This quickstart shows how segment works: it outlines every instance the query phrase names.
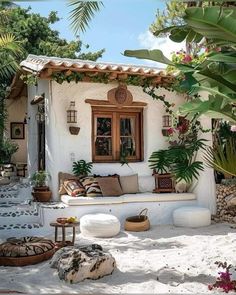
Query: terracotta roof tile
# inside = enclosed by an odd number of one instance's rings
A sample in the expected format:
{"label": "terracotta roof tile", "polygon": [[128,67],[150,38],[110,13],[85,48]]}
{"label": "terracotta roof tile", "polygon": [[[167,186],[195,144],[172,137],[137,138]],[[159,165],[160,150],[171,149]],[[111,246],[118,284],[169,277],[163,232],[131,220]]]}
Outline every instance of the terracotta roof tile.
{"label": "terracotta roof tile", "polygon": [[135,75],[136,74],[142,74],[152,76],[162,75],[165,76],[164,70],[156,67],[151,67],[135,65],[120,64],[104,62],[97,62],[85,60],[54,57],[40,56],[32,55],[28,55],[28,57],[20,64],[23,69],[27,71],[32,72],[39,74],[42,71],[47,68],[52,68],[50,67],[61,69],[65,68],[65,70],[69,69],[81,71],[84,69],[87,70],[94,70],[107,71],[111,72],[114,71],[122,73],[127,73]]}

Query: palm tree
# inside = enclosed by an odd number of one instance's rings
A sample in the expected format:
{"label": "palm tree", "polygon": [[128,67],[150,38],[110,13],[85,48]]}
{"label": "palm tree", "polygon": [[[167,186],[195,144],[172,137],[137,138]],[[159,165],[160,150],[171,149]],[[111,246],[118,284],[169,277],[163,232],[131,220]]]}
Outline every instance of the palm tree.
{"label": "palm tree", "polygon": [[18,62],[18,57],[22,54],[23,50],[20,44],[12,34],[6,33],[1,33],[0,36],[0,81],[6,80],[10,78],[14,75],[16,71],[19,67]]}
{"label": "palm tree", "polygon": [[84,1],[72,0],[68,0],[68,5],[73,8],[70,12],[70,16],[69,18],[71,21],[71,25],[76,34],[80,31],[85,32],[86,28],[89,27],[89,23],[94,16],[96,12],[98,12],[102,6],[104,6],[103,2],[99,1]]}

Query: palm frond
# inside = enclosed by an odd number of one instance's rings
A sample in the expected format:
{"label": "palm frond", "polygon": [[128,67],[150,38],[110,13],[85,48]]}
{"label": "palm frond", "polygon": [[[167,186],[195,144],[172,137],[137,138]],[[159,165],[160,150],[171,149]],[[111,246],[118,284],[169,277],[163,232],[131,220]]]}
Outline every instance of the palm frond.
{"label": "palm frond", "polygon": [[169,167],[171,163],[169,158],[168,157],[168,150],[159,150],[154,152],[153,152],[150,157],[148,161],[150,163],[149,166],[151,169],[155,169],[160,173],[168,173]]}
{"label": "palm frond", "polygon": [[0,52],[4,52],[8,51],[17,56],[23,53],[23,49],[20,44],[21,43],[17,41],[14,35],[9,33],[5,33],[0,35]]}
{"label": "palm frond", "polygon": [[189,164],[188,161],[183,161],[179,163],[174,164],[172,169],[176,179],[176,181],[184,180],[188,183],[191,183],[193,180],[193,178],[197,179],[199,175],[199,171],[203,171],[204,170],[203,163],[200,161],[196,161],[192,163]]}
{"label": "palm frond", "polygon": [[96,11],[97,13],[103,5],[104,4],[100,1],[84,1],[72,0],[68,0],[69,4],[73,9],[70,11],[70,15],[69,19],[71,20],[71,26],[75,33],[77,33],[80,31],[85,32],[87,27],[89,27],[89,23],[94,16]]}

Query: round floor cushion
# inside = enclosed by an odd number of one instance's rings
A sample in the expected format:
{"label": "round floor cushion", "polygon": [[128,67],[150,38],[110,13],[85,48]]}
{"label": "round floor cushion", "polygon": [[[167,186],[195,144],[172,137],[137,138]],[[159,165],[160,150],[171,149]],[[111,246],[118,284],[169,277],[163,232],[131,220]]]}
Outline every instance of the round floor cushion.
{"label": "round floor cushion", "polygon": [[196,228],[195,227],[209,226],[211,223],[211,214],[209,209],[201,207],[194,207],[189,206],[185,207],[181,207],[173,211],[173,221],[174,225],[179,226]]}
{"label": "round floor cushion", "polygon": [[39,263],[50,258],[54,254],[55,250],[55,244],[51,240],[39,237],[24,237],[18,239],[14,238],[10,238],[5,242],[0,245],[0,265],[11,266],[21,266]]}
{"label": "round floor cushion", "polygon": [[88,214],[83,216],[80,220],[80,229],[81,233],[85,236],[98,237],[104,237],[102,238],[112,237],[116,235],[120,232],[120,221],[114,216],[109,214],[105,214],[99,213],[97,214]]}

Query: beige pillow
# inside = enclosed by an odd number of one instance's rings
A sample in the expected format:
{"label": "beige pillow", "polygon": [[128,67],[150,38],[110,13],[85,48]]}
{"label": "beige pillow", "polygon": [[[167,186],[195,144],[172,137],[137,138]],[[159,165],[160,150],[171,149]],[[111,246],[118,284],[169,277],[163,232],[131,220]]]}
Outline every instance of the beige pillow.
{"label": "beige pillow", "polygon": [[99,177],[101,178],[97,178],[98,184],[100,186],[102,194],[104,197],[109,196],[119,196],[123,194],[123,192],[118,179],[117,177]]}
{"label": "beige pillow", "polygon": [[123,194],[127,194],[138,193],[139,191],[138,178],[138,174],[133,174],[135,175],[124,176],[120,176],[120,182],[123,193]]}

